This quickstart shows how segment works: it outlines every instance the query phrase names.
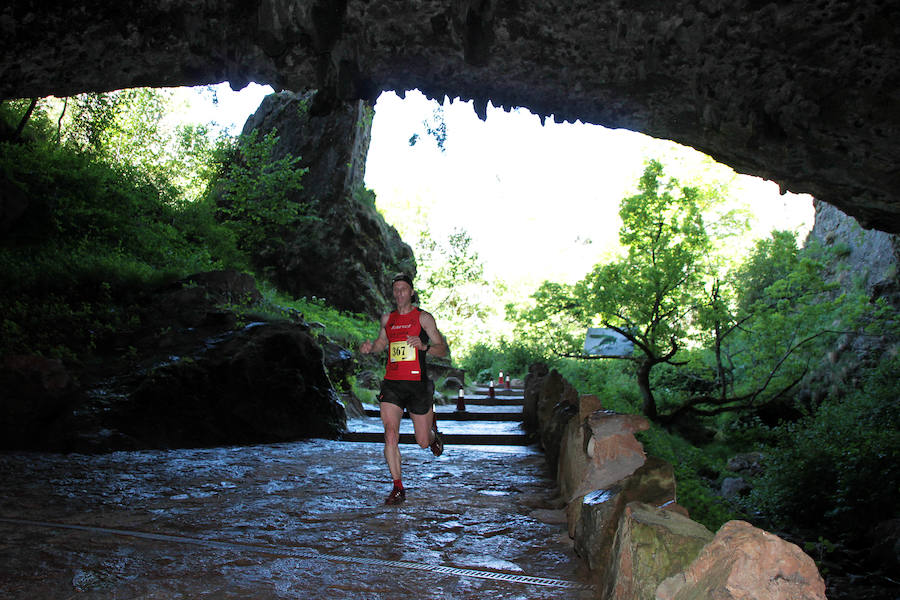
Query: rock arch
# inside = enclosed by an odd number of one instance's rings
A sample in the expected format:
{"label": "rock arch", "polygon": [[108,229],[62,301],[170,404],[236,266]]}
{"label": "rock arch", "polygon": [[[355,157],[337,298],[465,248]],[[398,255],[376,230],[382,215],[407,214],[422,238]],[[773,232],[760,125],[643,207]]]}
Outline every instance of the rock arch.
{"label": "rock arch", "polygon": [[793,191],[810,193],[856,217],[866,227],[900,233],[899,110],[900,50],[900,7],[890,0],[762,2],[758,0],[690,0],[685,2],[592,0],[552,3],[535,0],[260,0],[256,2],[181,0],[151,3],[129,0],[92,7],[82,3],[24,0],[0,11],[0,98],[59,95],[136,86],[197,85],[227,80],[238,89],[251,80],[287,89],[319,88],[316,110],[326,112],[342,100],[373,99],[382,91],[418,88],[430,96],[472,98],[481,113],[486,105],[524,106],[541,115],[630,129],[691,145],[742,172],[766,177]]}

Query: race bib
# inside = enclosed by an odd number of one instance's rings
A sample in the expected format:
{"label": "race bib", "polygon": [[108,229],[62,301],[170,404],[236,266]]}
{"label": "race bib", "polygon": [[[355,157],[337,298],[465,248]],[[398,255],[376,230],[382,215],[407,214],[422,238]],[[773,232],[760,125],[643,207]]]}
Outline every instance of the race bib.
{"label": "race bib", "polygon": [[397,342],[391,342],[389,348],[389,358],[390,362],[399,362],[414,361],[417,359],[416,354],[416,349],[405,341],[399,341]]}

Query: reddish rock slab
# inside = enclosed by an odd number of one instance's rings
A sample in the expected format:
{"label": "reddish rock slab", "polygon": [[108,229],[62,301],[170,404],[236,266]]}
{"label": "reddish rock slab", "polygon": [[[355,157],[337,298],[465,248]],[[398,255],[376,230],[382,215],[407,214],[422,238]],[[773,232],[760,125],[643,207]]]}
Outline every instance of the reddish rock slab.
{"label": "reddish rock slab", "polygon": [[587,444],[587,453],[590,458],[589,466],[581,483],[573,493],[572,498],[580,497],[594,490],[605,489],[635,472],[647,460],[642,445],[634,436],[634,432],[649,429],[649,423],[645,418],[638,415],[617,414],[611,411],[596,411],[587,420],[592,434]]}
{"label": "reddish rock slab", "polygon": [[812,559],[796,545],[742,521],[731,521],[722,526],[714,538],[701,552],[697,558],[684,572],[673,575],[660,584],[655,595],[656,600],[825,600],[825,584]]}

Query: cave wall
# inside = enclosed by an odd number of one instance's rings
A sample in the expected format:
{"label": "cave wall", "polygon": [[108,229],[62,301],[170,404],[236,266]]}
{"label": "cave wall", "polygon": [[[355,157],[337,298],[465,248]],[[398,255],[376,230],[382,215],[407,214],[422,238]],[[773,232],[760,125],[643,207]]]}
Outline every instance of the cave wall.
{"label": "cave wall", "polygon": [[540,0],[261,0],[257,2],[178,0],[150,4],[129,0],[97,6],[79,2],[22,0],[0,11],[0,98],[59,95],[136,86],[199,85],[227,80],[237,89],[254,80],[284,90],[319,89],[314,111],[326,114],[346,100],[374,100],[382,90],[420,89],[429,96],[471,98],[482,116],[487,104],[526,107],[539,115],[629,129],[690,145],[743,172],[777,181],[784,189],[812,194],[856,218],[865,227],[900,233],[900,176],[896,164],[900,135],[898,76],[900,72],[900,5],[890,0],[834,0],[770,2],[743,0],[544,2]]}
{"label": "cave wall", "polygon": [[308,215],[316,217],[290,229],[278,243],[270,244],[253,258],[258,270],[267,272],[281,288],[297,297],[314,296],[327,299],[329,304],[339,309],[378,317],[391,308],[390,290],[393,275],[402,270],[415,276],[415,260],[411,249],[375,208],[373,194],[364,187],[365,166],[371,134],[372,109],[362,100],[340,102],[328,114],[312,114],[310,108],[315,102],[316,92],[297,93],[285,91],[268,95],[245,124],[242,133],[247,134],[255,129],[261,136],[273,131],[279,136],[272,155],[277,160],[289,154],[300,158],[299,165],[306,169],[301,190],[288,193],[288,200],[308,207]]}

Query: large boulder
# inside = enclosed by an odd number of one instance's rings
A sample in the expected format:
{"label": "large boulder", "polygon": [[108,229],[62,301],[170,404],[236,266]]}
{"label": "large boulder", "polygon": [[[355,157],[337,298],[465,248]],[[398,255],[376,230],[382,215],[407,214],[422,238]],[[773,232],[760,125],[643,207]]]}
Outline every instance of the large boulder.
{"label": "large boulder", "polygon": [[708,542],[713,539],[713,534],[703,526],[676,512],[658,508],[639,502],[632,502],[626,506],[617,529],[609,562],[604,571],[603,582],[599,595],[602,600],[652,600],[659,584],[667,578],[680,572],[691,564]]}
{"label": "large boulder", "polygon": [[570,502],[567,512],[570,536],[574,538],[576,551],[587,563],[591,570],[597,572],[608,566],[612,547],[625,508],[629,503],[637,501],[656,507],[663,507],[672,512],[678,512],[686,516],[674,503],[676,487],[672,465],[656,457],[648,457],[647,462],[626,478],[604,489],[596,490]]}
{"label": "large boulder", "polygon": [[655,598],[659,600],[825,600],[825,585],[813,560],[795,545],[742,521],[730,521],[721,527],[712,541],[704,547],[697,557],[684,572],[674,574],[659,585]]}
{"label": "large boulder", "polygon": [[40,449],[47,430],[55,422],[66,415],[73,402],[77,387],[76,382],[60,360],[31,355],[11,355],[0,358],[0,449]]}
{"label": "large boulder", "polygon": [[415,264],[411,248],[401,240],[396,230],[385,222],[374,206],[374,195],[364,187],[365,164],[370,140],[372,112],[362,101],[340,103],[327,113],[320,114],[310,111],[316,97],[315,91],[299,94],[286,91],[267,96],[244,126],[244,134],[255,130],[261,136],[275,130],[279,138],[274,150],[274,160],[289,154],[300,158],[300,166],[308,169],[302,180],[303,188],[289,196],[289,201],[306,206],[313,220],[305,221],[286,234],[282,242],[269,244],[254,258],[258,268],[269,272],[280,287],[296,296],[313,296],[327,299],[329,304],[340,309],[378,317],[390,306],[391,277],[399,270],[415,274]]}
{"label": "large boulder", "polygon": [[296,325],[289,323],[260,324],[242,331],[203,354],[190,360],[180,360],[156,368],[134,391],[131,402],[121,407],[110,421],[118,431],[135,440],[137,446],[162,448],[287,441],[310,437],[337,437],[346,427],[346,415],[325,373],[322,350],[311,336]]}
{"label": "large boulder", "polygon": [[[0,448],[87,452],[285,441],[309,437],[338,437],[346,427],[346,416],[327,374],[322,346],[299,315],[284,311],[286,318],[277,321],[265,320],[259,304],[261,295],[252,276],[236,271],[215,271],[195,274],[152,290],[134,291],[135,325],[111,333],[98,344],[95,358],[67,369],[61,361],[33,356],[0,357]],[[337,345],[328,345],[330,370],[338,380],[346,373],[349,354]]]}
{"label": "large boulder", "polygon": [[583,478],[574,492],[573,496],[581,496],[593,490],[605,488],[630,475],[645,462],[646,456],[641,443],[635,438],[634,433],[648,429],[650,423],[640,415],[619,414],[612,411],[596,411],[587,420],[591,433],[590,438],[587,443],[586,451],[591,460]]}

